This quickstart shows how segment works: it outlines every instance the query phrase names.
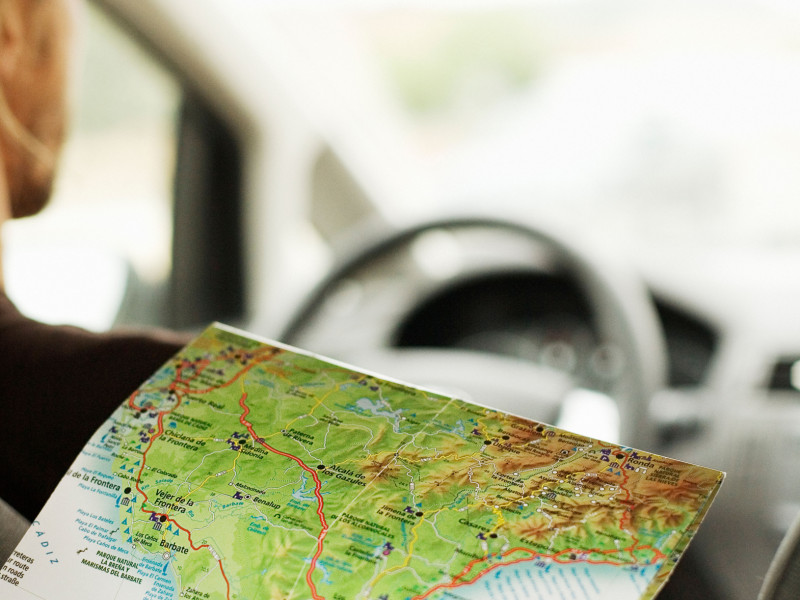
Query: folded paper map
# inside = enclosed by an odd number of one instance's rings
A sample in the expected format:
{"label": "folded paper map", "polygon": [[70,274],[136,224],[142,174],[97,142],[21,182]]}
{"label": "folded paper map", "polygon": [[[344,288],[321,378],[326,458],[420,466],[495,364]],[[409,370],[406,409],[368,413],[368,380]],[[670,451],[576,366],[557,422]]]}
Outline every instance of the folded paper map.
{"label": "folded paper map", "polygon": [[638,450],[587,438],[551,426],[373,376],[291,348],[258,340],[217,324],[209,328],[134,392],[92,437],[0,572],[0,597],[5,599],[212,600],[312,600],[595,599],[636,600],[653,598],[666,581],[706,513],[722,481],[723,473]]}

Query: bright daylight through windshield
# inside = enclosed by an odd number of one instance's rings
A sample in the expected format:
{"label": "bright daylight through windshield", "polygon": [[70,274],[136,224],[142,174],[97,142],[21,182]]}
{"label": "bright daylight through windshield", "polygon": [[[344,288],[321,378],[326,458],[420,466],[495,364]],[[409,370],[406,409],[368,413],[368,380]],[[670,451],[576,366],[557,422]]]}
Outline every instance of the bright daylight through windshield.
{"label": "bright daylight through windshield", "polygon": [[791,3],[639,2],[557,2],[450,4],[445,9],[377,8],[371,3],[344,4],[343,10],[299,10],[276,3],[240,2],[242,24],[256,43],[282,47],[275,69],[314,73],[317,88],[310,109],[338,122],[327,125],[346,137],[355,157],[375,162],[383,154],[383,171],[395,186],[405,176],[415,181],[402,206],[383,205],[387,214],[406,214],[413,210],[455,212],[505,205],[532,216],[541,215],[631,246],[721,245],[777,247],[796,244],[800,193],[800,51],[797,44],[800,13]]}

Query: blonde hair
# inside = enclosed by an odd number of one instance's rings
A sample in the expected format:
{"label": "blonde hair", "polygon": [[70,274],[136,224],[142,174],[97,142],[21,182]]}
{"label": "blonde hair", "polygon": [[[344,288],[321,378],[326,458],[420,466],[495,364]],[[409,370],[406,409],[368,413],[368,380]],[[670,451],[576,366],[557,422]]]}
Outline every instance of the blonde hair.
{"label": "blonde hair", "polygon": [[[56,163],[56,157],[53,151],[42,142],[19,121],[8,104],[2,85],[0,85],[0,136],[7,138],[10,142],[15,144],[42,165],[50,167]],[[8,5],[8,0],[0,0],[0,23],[4,16],[3,7]],[[31,0],[23,0],[27,3]]]}

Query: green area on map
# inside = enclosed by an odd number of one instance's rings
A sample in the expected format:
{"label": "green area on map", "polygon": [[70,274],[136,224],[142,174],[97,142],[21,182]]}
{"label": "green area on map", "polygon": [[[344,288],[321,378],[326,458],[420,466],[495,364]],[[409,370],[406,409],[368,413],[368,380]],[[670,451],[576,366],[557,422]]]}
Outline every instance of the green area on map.
{"label": "green area on map", "polygon": [[504,565],[550,563],[617,566],[622,569],[654,568],[655,577],[641,598],[651,598],[662,585],[701,520],[720,484],[722,473],[586,438],[550,426],[359,373],[286,348],[273,346],[217,326],[211,327],[142,386],[114,416],[116,455],[112,471],[122,481],[121,536],[141,552],[160,554],[170,562],[183,597],[191,599],[432,599],[457,597],[458,592]]}

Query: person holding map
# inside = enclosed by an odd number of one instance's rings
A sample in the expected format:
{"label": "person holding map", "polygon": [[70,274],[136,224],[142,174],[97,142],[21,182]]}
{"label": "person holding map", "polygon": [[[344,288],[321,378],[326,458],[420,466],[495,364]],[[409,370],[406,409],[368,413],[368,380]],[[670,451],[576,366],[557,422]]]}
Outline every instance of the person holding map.
{"label": "person holding map", "polygon": [[[96,334],[72,327],[43,325],[22,315],[3,292],[0,275],[0,451],[4,468],[0,483],[0,497],[29,519],[33,519],[86,441],[110,411],[144,379],[185,344],[186,337],[168,332],[123,332]],[[48,203],[66,127],[68,57],[75,0],[0,0],[0,222],[36,214]],[[0,515],[0,530],[7,520]]]}

